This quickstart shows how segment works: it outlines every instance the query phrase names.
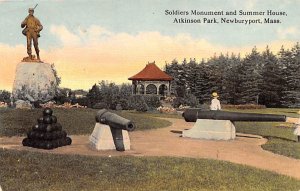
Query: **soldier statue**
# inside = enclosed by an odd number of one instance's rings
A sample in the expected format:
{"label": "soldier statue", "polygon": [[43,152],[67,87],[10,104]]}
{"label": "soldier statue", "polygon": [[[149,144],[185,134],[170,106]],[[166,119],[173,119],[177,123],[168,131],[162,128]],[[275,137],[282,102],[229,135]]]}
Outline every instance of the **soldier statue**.
{"label": "soldier statue", "polygon": [[[34,10],[35,8],[29,8],[28,13],[29,11],[29,14],[21,24],[21,28],[24,28],[22,32],[26,37],[27,39],[27,49],[28,57],[23,59],[30,61],[30,60],[34,60],[34,56],[32,54],[31,45],[33,40],[33,44],[36,52],[38,62],[39,60],[40,62],[39,50],[38,43],[38,39],[40,36],[40,32],[43,28],[43,27],[40,22],[33,14],[34,14]],[[34,6],[36,7],[38,5]]]}

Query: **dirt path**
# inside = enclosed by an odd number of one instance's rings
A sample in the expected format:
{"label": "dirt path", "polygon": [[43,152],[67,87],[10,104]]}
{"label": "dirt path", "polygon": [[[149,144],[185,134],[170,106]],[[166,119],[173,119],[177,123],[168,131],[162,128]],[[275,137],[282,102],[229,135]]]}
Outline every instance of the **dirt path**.
{"label": "dirt path", "polygon": [[258,136],[239,134],[235,140],[231,141],[216,141],[185,138],[180,137],[180,134],[171,132],[172,131],[181,131],[192,127],[194,123],[187,123],[183,120],[179,119],[166,119],[171,121],[172,125],[169,127],[160,129],[145,131],[130,132],[131,146],[131,150],[126,152],[108,151],[96,151],[90,148],[89,145],[88,136],[71,136],[73,142],[71,146],[58,148],[50,151],[24,147],[21,145],[22,137],[13,137],[9,138],[5,137],[0,138],[0,148],[7,148],[21,150],[35,151],[49,153],[72,154],[106,156],[117,156],[121,155],[142,156],[172,156],[181,157],[204,158],[229,161],[235,163],[247,165],[276,172],[282,174],[294,177],[300,180],[300,160],[298,160],[275,154],[264,150],[259,146],[263,144],[268,140]]}

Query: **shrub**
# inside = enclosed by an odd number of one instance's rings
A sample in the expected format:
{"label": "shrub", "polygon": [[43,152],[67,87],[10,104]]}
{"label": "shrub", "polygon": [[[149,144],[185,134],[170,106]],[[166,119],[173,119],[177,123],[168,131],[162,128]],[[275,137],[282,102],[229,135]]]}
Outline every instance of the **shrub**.
{"label": "shrub", "polygon": [[93,105],[94,110],[95,109],[107,109],[108,107],[106,103],[104,102],[100,102]]}
{"label": "shrub", "polygon": [[116,110],[119,111],[123,109],[121,105],[122,104],[117,104],[116,106]]}
{"label": "shrub", "polygon": [[186,96],[184,98],[184,105],[192,107],[197,107],[199,106],[199,102],[197,98],[192,94],[186,94]]}
{"label": "shrub", "polygon": [[107,103],[109,109],[114,110],[116,110],[116,107],[118,103],[118,100],[112,100],[111,102]]}
{"label": "shrub", "polygon": [[129,98],[128,106],[129,104],[129,109],[134,109],[138,111],[145,112],[149,110],[149,108],[145,101],[144,96],[140,95],[134,95]]}
{"label": "shrub", "polygon": [[198,107],[199,107],[199,102],[197,98],[192,94],[187,94],[184,98],[180,97],[175,97],[177,98],[173,99],[173,103],[171,104],[174,108],[178,108],[180,106]]}
{"label": "shrub", "polygon": [[8,104],[10,103],[10,101],[11,93],[5,90],[0,90],[0,102],[4,102]]}
{"label": "shrub", "polygon": [[175,97],[177,98],[173,99],[173,101],[171,105],[173,106],[171,107],[177,108],[181,105],[184,105],[184,98],[180,97]]}
{"label": "shrub", "polygon": [[119,103],[121,106],[123,110],[128,110],[129,108],[129,106],[128,101],[129,103],[128,99],[121,99],[120,98]]}
{"label": "shrub", "polygon": [[149,109],[153,110],[159,107],[160,105],[161,107],[161,104],[158,96],[156,95],[145,95],[144,98],[146,103],[149,108]]}
{"label": "shrub", "polygon": [[236,105],[229,105],[221,104],[222,109],[264,109],[267,107],[264,105],[258,105],[252,104]]}
{"label": "shrub", "polygon": [[76,104],[77,103],[82,106],[85,106],[90,107],[91,104],[90,103],[89,99],[86,97],[80,97],[82,98],[77,98],[73,99],[72,104]]}

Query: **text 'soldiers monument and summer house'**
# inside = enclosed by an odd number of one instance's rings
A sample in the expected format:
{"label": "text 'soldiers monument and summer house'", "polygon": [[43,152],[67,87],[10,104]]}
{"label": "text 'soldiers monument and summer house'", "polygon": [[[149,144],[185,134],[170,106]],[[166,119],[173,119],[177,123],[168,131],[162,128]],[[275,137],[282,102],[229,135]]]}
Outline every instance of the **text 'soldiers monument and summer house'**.
{"label": "text 'soldiers monument and summer house'", "polygon": [[[12,98],[15,103],[19,101],[19,102],[24,101],[31,104],[35,102],[45,102],[50,100],[54,97],[56,92],[57,82],[55,77],[54,72],[50,64],[41,61],[38,40],[40,36],[40,33],[43,27],[39,19],[34,16],[34,12],[37,5],[33,8],[28,8],[28,16],[21,23],[22,33],[26,36],[27,44],[27,52],[28,56],[23,58],[23,60],[17,65],[16,70],[16,74],[13,86],[12,94]],[[32,52],[32,43],[36,53],[36,57]]]}

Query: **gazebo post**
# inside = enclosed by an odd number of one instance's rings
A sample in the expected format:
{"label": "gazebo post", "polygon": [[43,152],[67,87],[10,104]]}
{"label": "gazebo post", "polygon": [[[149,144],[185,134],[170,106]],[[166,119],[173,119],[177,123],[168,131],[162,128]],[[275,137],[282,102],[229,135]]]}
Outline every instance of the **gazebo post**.
{"label": "gazebo post", "polygon": [[170,95],[171,83],[171,81],[168,81],[168,93],[167,91],[168,95],[169,97]]}
{"label": "gazebo post", "polygon": [[134,91],[134,79],[132,82],[132,88],[131,88],[133,96],[135,94]]}

